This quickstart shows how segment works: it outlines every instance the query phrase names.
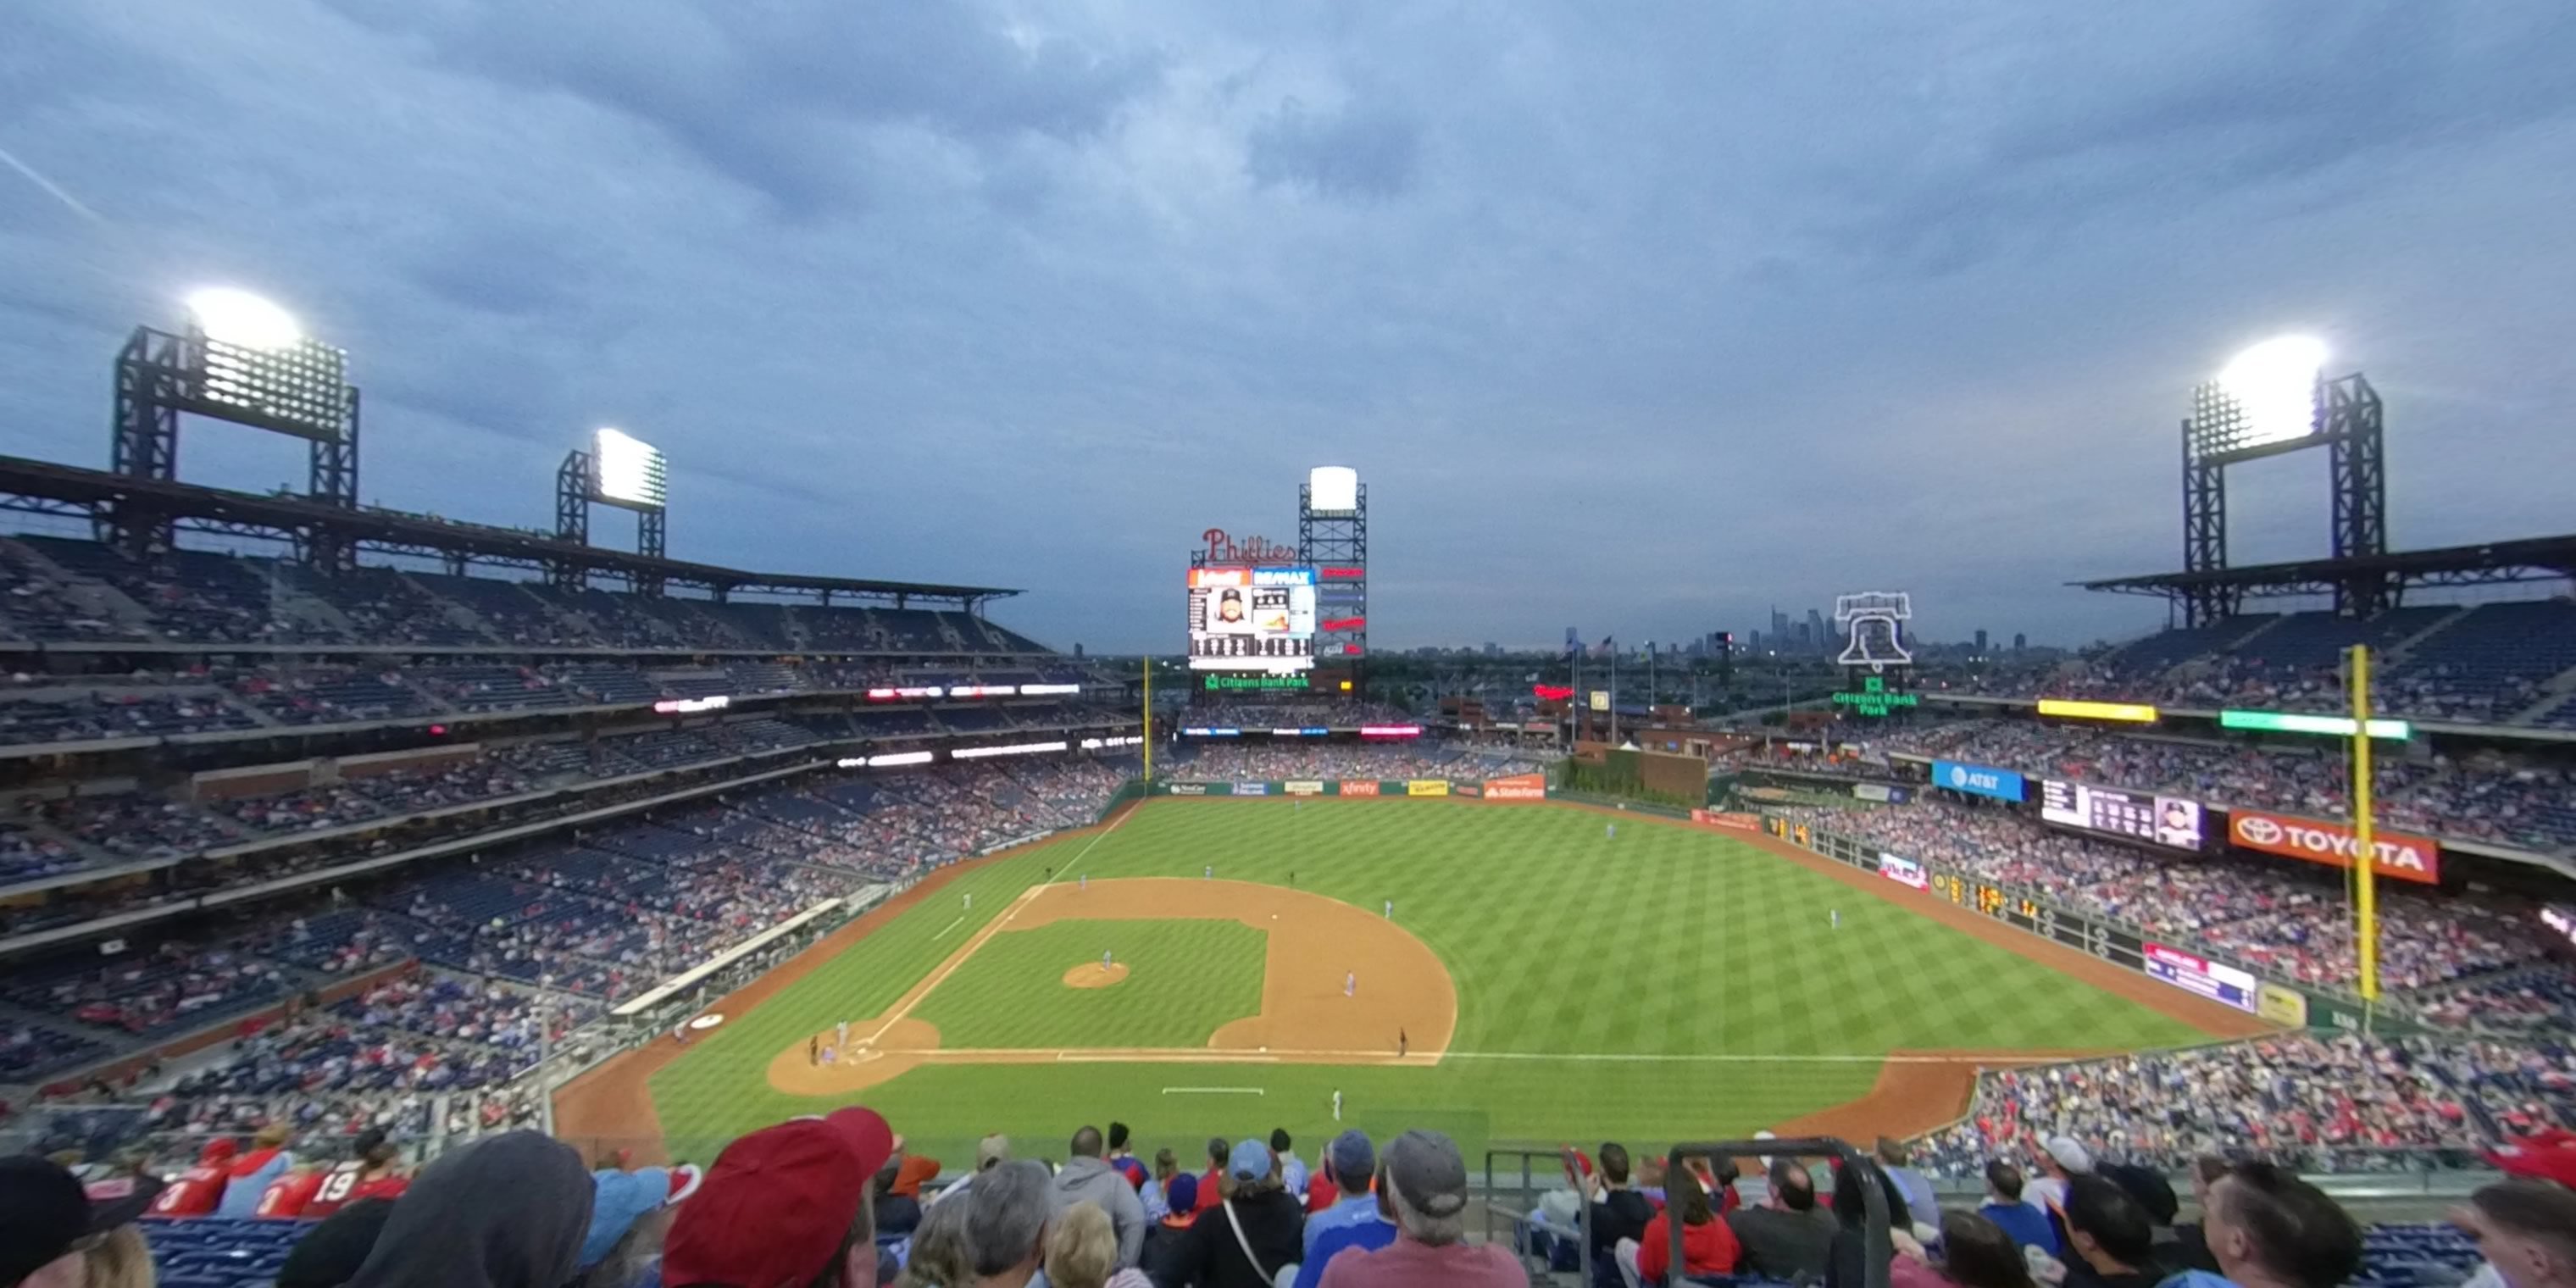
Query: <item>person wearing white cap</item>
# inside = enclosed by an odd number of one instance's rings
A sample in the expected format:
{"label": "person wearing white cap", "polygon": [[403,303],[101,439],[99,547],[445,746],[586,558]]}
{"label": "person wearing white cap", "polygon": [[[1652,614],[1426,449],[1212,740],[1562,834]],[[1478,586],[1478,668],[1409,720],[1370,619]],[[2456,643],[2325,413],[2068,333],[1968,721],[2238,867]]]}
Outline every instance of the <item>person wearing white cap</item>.
{"label": "person wearing white cap", "polygon": [[2040,1175],[2031,1179],[2025,1187],[2025,1201],[2038,1205],[2061,1221],[2070,1177],[2093,1173],[2093,1161],[2084,1146],[2072,1138],[2062,1134],[2048,1137],[2042,1143],[2042,1150],[2038,1160]]}

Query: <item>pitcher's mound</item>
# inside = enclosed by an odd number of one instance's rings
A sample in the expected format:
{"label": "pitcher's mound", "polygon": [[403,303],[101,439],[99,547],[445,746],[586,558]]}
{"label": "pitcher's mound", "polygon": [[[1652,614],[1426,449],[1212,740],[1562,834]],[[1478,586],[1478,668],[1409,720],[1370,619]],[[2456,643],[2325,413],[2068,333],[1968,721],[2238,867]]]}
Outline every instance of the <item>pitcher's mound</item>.
{"label": "pitcher's mound", "polygon": [[1105,988],[1127,979],[1129,968],[1126,963],[1114,963],[1106,967],[1096,963],[1088,963],[1070,968],[1061,979],[1064,985],[1075,988]]}

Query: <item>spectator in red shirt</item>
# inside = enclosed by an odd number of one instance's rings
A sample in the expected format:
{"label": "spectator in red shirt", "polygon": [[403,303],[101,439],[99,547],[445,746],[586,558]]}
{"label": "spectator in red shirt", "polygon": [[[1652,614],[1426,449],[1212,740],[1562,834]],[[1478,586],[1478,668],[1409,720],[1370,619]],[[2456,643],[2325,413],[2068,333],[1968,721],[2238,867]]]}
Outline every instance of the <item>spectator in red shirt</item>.
{"label": "spectator in red shirt", "polygon": [[232,1160],[238,1149],[235,1140],[224,1137],[211,1140],[203,1147],[197,1163],[188,1169],[157,1196],[150,1208],[153,1215],[167,1217],[189,1217],[209,1215],[217,1208],[230,1177]]}
{"label": "spectator in red shirt", "polygon": [[1206,1148],[1211,1165],[1199,1179],[1197,1201],[1194,1211],[1203,1212],[1217,1206],[1222,1199],[1221,1187],[1229,1149],[1228,1143],[1222,1137],[1211,1137]]}
{"label": "spectator in red shirt", "polygon": [[1633,1283],[1662,1283],[1671,1269],[1671,1223],[1677,1212],[1683,1224],[1684,1277],[1720,1276],[1732,1274],[1741,1252],[1731,1229],[1715,1213],[1697,1173],[1687,1167],[1668,1173],[1668,1207],[1648,1221],[1641,1239],[1633,1245],[1623,1240],[1616,1251],[1625,1272],[1633,1259]]}

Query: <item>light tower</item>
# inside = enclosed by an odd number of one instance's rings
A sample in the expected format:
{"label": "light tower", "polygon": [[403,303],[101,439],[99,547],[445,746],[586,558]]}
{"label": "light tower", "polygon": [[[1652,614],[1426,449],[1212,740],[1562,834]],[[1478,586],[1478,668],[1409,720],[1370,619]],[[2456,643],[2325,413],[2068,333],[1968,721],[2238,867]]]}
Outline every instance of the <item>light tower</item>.
{"label": "light tower", "polygon": [[[2339,560],[2386,553],[2383,407],[2375,390],[2359,372],[2331,379],[2324,376],[2327,346],[2311,337],[2289,336],[2263,342],[2240,353],[2214,379],[2195,390],[2192,415],[2182,423],[2185,572],[2214,575],[2187,588],[2183,597],[2186,626],[2202,626],[2232,617],[2240,605],[2239,591],[2215,576],[2228,567],[2225,468],[2232,464],[2322,445],[2329,447],[2332,497],[2332,555]],[[2383,574],[2340,577],[2335,588],[2337,611],[2365,618],[2394,605],[2393,587]]]}
{"label": "light tower", "polygon": [[[619,430],[604,427],[594,431],[589,450],[575,449],[557,470],[557,536],[566,542],[588,545],[590,505],[603,504],[634,511],[638,518],[638,553],[657,559],[665,556],[668,469],[666,459],[657,448]],[[578,589],[587,583],[584,569],[568,564],[552,570],[554,583]],[[660,593],[659,578],[644,578],[633,588],[642,593]]]}
{"label": "light tower", "polygon": [[[188,296],[186,328],[178,333],[137,326],[115,361],[111,470],[141,481],[176,482],[180,415],[185,413],[305,439],[311,443],[308,497],[324,504],[353,509],[357,506],[360,391],[346,380],[346,353],[306,335],[291,314],[272,302],[244,291],[215,287]],[[173,549],[175,519],[146,500],[130,496],[99,508],[98,538],[133,558],[149,559]],[[333,534],[307,528],[297,533],[298,556],[311,565],[335,570],[354,566],[355,552]]]}
{"label": "light tower", "polygon": [[1299,544],[1301,561],[1316,568],[1318,599],[1314,655],[1319,665],[1340,662],[1357,671],[1367,652],[1367,576],[1368,554],[1367,489],[1354,468],[1344,466],[1314,467],[1299,492]]}

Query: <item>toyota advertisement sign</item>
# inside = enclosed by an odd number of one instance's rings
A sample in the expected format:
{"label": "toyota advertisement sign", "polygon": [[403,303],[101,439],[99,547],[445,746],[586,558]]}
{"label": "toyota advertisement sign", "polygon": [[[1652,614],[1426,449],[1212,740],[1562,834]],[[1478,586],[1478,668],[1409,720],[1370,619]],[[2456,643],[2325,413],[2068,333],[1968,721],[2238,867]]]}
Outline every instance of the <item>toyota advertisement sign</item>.
{"label": "toyota advertisement sign", "polygon": [[[2357,838],[2347,824],[2241,809],[2231,812],[2228,837],[2238,847],[2343,868],[2352,866],[2358,847]],[[2424,884],[2438,884],[2440,846],[2433,838],[2383,830],[2375,832],[2373,872],[2382,877]]]}
{"label": "toyota advertisement sign", "polygon": [[1936,787],[2020,803],[2026,799],[2025,780],[2021,774],[2003,769],[1943,760],[1934,760],[1931,783]]}

